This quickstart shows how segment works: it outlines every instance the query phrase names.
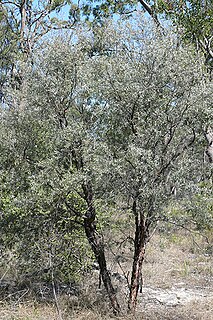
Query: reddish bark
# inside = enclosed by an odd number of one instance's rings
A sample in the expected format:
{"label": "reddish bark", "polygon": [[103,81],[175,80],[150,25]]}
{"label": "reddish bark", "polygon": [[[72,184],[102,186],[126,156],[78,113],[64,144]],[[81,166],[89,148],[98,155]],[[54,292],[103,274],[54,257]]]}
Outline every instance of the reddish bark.
{"label": "reddish bark", "polygon": [[138,213],[136,205],[136,199],[133,203],[133,208],[132,208],[135,218],[135,229],[134,250],[134,254],[132,270],[130,289],[130,291],[128,303],[128,308],[129,312],[135,313],[135,309],[136,309],[139,287],[142,275],[142,265],[144,258],[145,253],[146,231],[144,217],[143,213]]}

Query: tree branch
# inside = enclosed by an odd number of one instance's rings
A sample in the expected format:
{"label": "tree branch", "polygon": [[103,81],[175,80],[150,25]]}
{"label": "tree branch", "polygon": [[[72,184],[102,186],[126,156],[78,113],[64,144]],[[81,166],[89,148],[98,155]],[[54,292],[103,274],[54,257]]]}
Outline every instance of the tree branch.
{"label": "tree branch", "polygon": [[149,14],[153,19],[157,26],[158,27],[162,27],[157,17],[157,15],[151,7],[152,6],[149,6],[147,2],[142,0],[139,0],[140,3],[143,7]]}

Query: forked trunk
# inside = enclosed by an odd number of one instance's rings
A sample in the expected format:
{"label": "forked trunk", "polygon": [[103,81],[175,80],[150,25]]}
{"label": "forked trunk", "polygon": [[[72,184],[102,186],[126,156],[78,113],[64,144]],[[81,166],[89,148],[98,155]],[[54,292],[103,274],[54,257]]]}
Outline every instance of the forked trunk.
{"label": "forked trunk", "polygon": [[[146,230],[144,220],[144,216],[142,212],[138,213],[138,211],[136,205],[136,199],[133,203],[133,207],[132,210],[135,217],[135,228],[134,249],[134,255],[132,269],[131,280],[129,297],[128,302],[128,311],[134,314],[136,309],[138,293],[142,275],[142,265],[144,258],[145,252]],[[142,282],[141,285],[142,287]]]}

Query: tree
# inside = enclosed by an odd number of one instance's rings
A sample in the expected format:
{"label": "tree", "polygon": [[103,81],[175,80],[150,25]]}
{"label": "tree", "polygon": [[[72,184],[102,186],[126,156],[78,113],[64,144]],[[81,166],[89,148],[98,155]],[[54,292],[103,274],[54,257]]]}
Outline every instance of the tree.
{"label": "tree", "polygon": [[174,196],[172,191],[176,187],[178,198],[185,197],[191,193],[190,188],[202,179],[203,173],[203,153],[200,144],[204,145],[205,141],[202,135],[202,127],[207,119],[212,119],[210,108],[211,90],[208,83],[203,82],[203,77],[199,59],[191,52],[178,45],[178,42],[174,35],[166,37],[157,35],[152,29],[145,33],[130,27],[121,32],[101,30],[104,40],[96,40],[102,47],[99,53],[94,54],[93,66],[94,95],[100,106],[102,113],[100,124],[102,131],[102,138],[107,144],[110,157],[109,167],[102,180],[107,182],[112,189],[110,194],[114,194],[115,200],[132,211],[132,216],[135,221],[134,252],[128,307],[130,311],[135,311],[142,265],[145,253],[145,249],[152,232],[161,218],[161,214],[167,203]]}
{"label": "tree", "polygon": [[16,0],[10,1],[4,0],[1,1],[2,15],[7,19],[7,23],[13,33],[19,40],[19,49],[28,56],[31,54],[33,49],[35,45],[41,38],[43,36],[52,30],[58,29],[71,29],[74,23],[60,19],[57,18],[56,14],[66,5],[66,1],[61,0],[57,1],[40,1],[36,2],[29,0]]}
{"label": "tree", "polygon": [[[10,202],[14,206],[15,216],[20,227],[25,228],[26,224],[20,223],[22,218],[21,211],[26,213],[26,220],[34,231],[31,221],[33,215],[50,223],[60,234],[63,223],[67,224],[67,231],[72,232],[76,226],[83,228],[90,247],[99,265],[101,276],[114,313],[120,313],[120,307],[112,283],[105,255],[105,241],[98,222],[99,210],[96,202],[101,201],[131,210],[135,226],[134,243],[134,252],[128,309],[134,312],[136,307],[140,275],[146,246],[166,204],[173,196],[171,191],[175,186],[179,198],[191,193],[190,187],[202,179],[203,167],[203,153],[200,148],[200,143],[204,143],[200,134],[204,121],[212,116],[210,107],[211,93],[208,82],[203,81],[199,57],[195,55],[191,49],[180,46],[174,34],[166,36],[161,35],[152,27],[138,31],[141,27],[141,20],[136,28],[122,23],[118,29],[111,22],[103,28],[97,28],[95,33],[76,33],[74,41],[66,42],[64,38],[55,40],[50,44],[44,43],[35,53],[34,64],[25,64],[25,85],[20,91],[9,87],[5,105],[2,111],[2,130],[6,132],[3,144],[1,177],[5,177],[1,187],[1,192],[11,190]],[[4,204],[0,207],[3,212],[10,211]]]}
{"label": "tree", "polygon": [[194,0],[190,1],[159,1],[157,9],[159,13],[163,13],[177,25],[181,30],[180,31],[184,39],[189,42],[194,44],[196,48],[201,50],[204,54],[206,59],[206,64],[212,69],[213,54],[212,47],[212,38],[213,12],[212,1],[207,1]]}
{"label": "tree", "polygon": [[[3,130],[9,131],[13,138],[14,144],[7,140],[3,144],[2,158],[7,157],[9,153],[11,161],[8,168],[6,164],[2,167],[2,176],[8,176],[2,182],[2,196],[5,191],[5,185],[9,185],[6,191],[8,197],[8,189],[12,190],[9,196],[9,204],[2,201],[1,208],[4,213],[1,223],[2,234],[12,235],[8,242],[12,243],[17,236],[23,247],[23,240],[30,238],[41,246],[39,239],[41,233],[36,232],[42,227],[42,232],[52,235],[47,244],[51,241],[54,232],[60,237],[65,235],[68,240],[73,239],[72,234],[85,230],[86,237],[99,264],[102,278],[115,313],[120,310],[107,268],[106,263],[103,238],[97,231],[95,222],[97,210],[94,204],[93,173],[89,167],[95,154],[92,148],[95,144],[91,132],[93,124],[90,108],[87,103],[88,96],[84,88],[85,84],[80,81],[84,71],[81,64],[85,67],[85,53],[79,47],[67,42],[63,39],[50,45],[45,44],[35,60],[33,67],[26,64],[24,81],[25,85],[22,89],[8,91],[7,99],[5,103],[9,109],[3,111],[3,116],[6,120],[3,125]],[[13,219],[12,228],[8,228],[7,222]],[[32,216],[34,223],[33,228],[31,222]],[[45,249],[49,252],[48,245]],[[65,240],[62,245],[66,244]],[[72,252],[68,254],[72,256]]]}
{"label": "tree", "polygon": [[[40,118],[35,109],[22,110],[14,110],[2,110],[1,117],[1,141],[0,145],[1,153],[0,203],[0,211],[1,245],[15,252],[17,259],[16,267],[17,283],[32,281],[42,281],[51,282],[52,272],[55,282],[69,284],[79,280],[93,257],[85,239],[80,219],[73,219],[73,214],[66,209],[71,203],[73,208],[77,207],[79,211],[83,211],[84,206],[73,193],[67,194],[67,186],[60,177],[61,172],[66,163],[66,159],[61,156],[57,158],[55,152],[59,152],[59,146],[56,142],[57,131],[53,129],[54,125],[44,117]],[[20,94],[19,89],[16,93],[16,99]],[[57,164],[60,167],[56,173]]]}
{"label": "tree", "polygon": [[34,49],[39,43],[43,37],[52,31],[55,30],[71,29],[75,23],[75,19],[69,20],[58,19],[57,15],[67,3],[67,1],[59,0],[43,1],[21,0],[14,0],[10,1],[6,0],[2,0],[0,6],[0,19],[1,23],[0,30],[0,55],[1,59],[0,70],[0,85],[1,99],[4,95],[4,84],[8,81],[12,81],[14,86],[20,87],[23,78],[20,61],[25,61],[28,59],[32,59],[32,53]]}

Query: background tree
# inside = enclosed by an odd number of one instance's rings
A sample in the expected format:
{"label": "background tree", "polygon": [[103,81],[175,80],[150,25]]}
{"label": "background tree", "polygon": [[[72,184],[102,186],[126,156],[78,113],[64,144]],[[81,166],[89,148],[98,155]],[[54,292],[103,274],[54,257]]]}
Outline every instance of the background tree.
{"label": "background tree", "polygon": [[[180,1],[173,0],[169,1],[165,0],[147,1],[140,0],[126,1],[121,2],[117,1],[104,1],[104,0],[97,3],[90,1],[80,3],[78,10],[89,20],[93,18],[100,21],[106,17],[113,16],[114,14],[118,14],[122,16],[131,17],[134,12],[141,9],[151,17],[158,27],[165,25],[163,23],[162,18],[170,20],[177,26],[180,33],[184,40],[194,44],[196,48],[201,50],[205,56],[207,65],[212,69],[213,52],[212,45],[212,27],[213,23],[212,19],[213,13],[212,0],[203,1],[199,0],[185,1],[186,0]],[[72,13],[72,8],[69,12]]]}
{"label": "background tree", "polygon": [[21,87],[23,77],[20,62],[28,59],[32,59],[32,53],[36,45],[38,45],[42,37],[54,30],[71,29],[75,23],[75,19],[71,20],[65,20],[58,18],[59,13],[67,3],[67,1],[43,1],[21,0],[11,0],[13,1],[2,0],[0,6],[0,19],[1,23],[0,30],[0,42],[1,46],[0,53],[1,60],[0,69],[0,81],[1,97],[3,98],[4,92],[3,87],[5,82],[12,81],[14,86]]}
{"label": "background tree", "polygon": [[178,27],[184,39],[188,42],[193,43],[198,50],[200,49],[205,55],[206,63],[211,71],[213,60],[212,42],[213,22],[213,10],[212,1],[207,1],[194,0],[190,1],[159,1],[156,6],[159,13],[164,13],[166,17],[172,20]]}
{"label": "background tree", "polygon": [[29,0],[18,0],[10,1],[4,0],[1,1],[2,15],[7,17],[8,27],[10,27],[14,35],[19,38],[19,47],[27,56],[31,53],[35,45],[39,40],[43,36],[53,29],[57,29],[70,28],[73,26],[73,23],[57,18],[57,13],[65,6],[67,2],[62,0],[56,1],[39,1],[37,2]]}

